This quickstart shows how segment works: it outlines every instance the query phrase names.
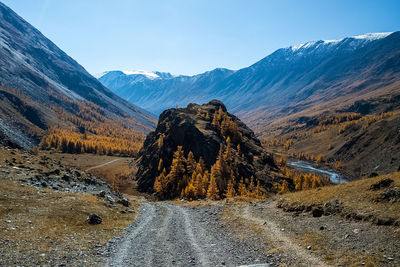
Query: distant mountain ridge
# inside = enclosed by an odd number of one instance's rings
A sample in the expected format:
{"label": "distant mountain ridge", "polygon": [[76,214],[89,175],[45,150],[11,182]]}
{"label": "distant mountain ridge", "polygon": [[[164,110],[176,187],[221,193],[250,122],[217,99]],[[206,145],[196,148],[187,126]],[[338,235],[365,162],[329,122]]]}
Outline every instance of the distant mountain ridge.
{"label": "distant mountain ridge", "polygon": [[[113,120],[124,121],[127,127],[144,132],[152,130],[155,126],[155,117],[150,113],[136,106],[121,98],[105,87],[95,78],[88,73],[85,69],[32,26],[9,8],[0,2],[0,84],[3,89],[0,94],[0,136],[7,136],[23,146],[30,147],[35,143],[26,129],[35,129],[36,133],[46,130],[50,126],[58,123],[57,107],[73,113],[78,112],[72,103],[82,103],[87,101],[99,106],[103,115]],[[30,112],[22,111],[21,102],[30,107]],[[34,113],[36,118],[30,118]]]}
{"label": "distant mountain ridge", "polygon": [[[97,75],[100,82],[118,95],[132,103],[140,103],[141,107],[154,113],[157,114],[168,108],[177,106],[185,106],[191,102],[203,102],[211,96],[204,94],[204,90],[211,89],[214,84],[223,80],[235,72],[227,69],[215,69],[215,70],[192,76],[180,75],[173,75],[169,73],[161,72],[146,72],[146,74],[135,71],[130,72],[124,71],[108,71],[101,74]],[[153,73],[150,77],[149,73]]]}
{"label": "distant mountain ridge", "polygon": [[309,42],[304,44],[279,49],[251,66],[235,71],[224,69],[219,69],[192,76],[183,76],[149,79],[143,78],[137,81],[137,74],[128,75],[117,71],[107,73],[98,79],[117,94],[131,102],[157,114],[168,107],[183,106],[191,102],[206,102],[215,98],[224,102],[228,108],[238,115],[254,128],[258,124],[265,124],[270,122],[272,118],[276,118],[303,111],[317,105],[331,105],[331,101],[351,105],[349,100],[353,101],[371,95],[399,92],[400,70],[400,32],[367,34],[335,40]]}

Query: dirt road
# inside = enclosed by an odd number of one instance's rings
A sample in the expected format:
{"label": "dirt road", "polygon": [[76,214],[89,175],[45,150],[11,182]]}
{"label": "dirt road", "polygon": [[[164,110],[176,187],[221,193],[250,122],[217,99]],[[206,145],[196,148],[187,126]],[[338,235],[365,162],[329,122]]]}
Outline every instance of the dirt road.
{"label": "dirt road", "polygon": [[105,163],[95,166],[89,168],[84,171],[88,171],[98,168],[100,168],[115,162],[121,159],[118,159],[120,158],[116,159],[115,159]]}
{"label": "dirt road", "polygon": [[109,246],[109,258],[106,266],[235,266],[255,264],[259,266],[275,266],[274,260],[271,256],[266,254],[262,247],[254,242],[236,239],[230,231],[217,222],[223,207],[216,205],[197,207],[190,207],[161,202],[148,202],[143,204],[140,216],[135,223],[128,228],[125,234]]}

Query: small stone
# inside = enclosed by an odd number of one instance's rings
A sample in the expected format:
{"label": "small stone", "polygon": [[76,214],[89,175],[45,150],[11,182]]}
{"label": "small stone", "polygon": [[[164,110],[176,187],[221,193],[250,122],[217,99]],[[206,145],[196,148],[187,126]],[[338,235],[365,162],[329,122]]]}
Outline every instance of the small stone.
{"label": "small stone", "polygon": [[307,250],[311,250],[312,248],[313,247],[309,245],[308,247],[307,245]]}
{"label": "small stone", "polygon": [[110,203],[114,203],[115,202],[114,198],[110,195],[107,195],[107,199]]}
{"label": "small stone", "polygon": [[357,234],[361,231],[358,229],[354,229],[353,232]]}
{"label": "small stone", "polygon": [[103,189],[102,191],[99,192],[98,196],[101,197],[105,197],[106,193]]}
{"label": "small stone", "polygon": [[130,203],[126,198],[121,198],[123,199],[118,200],[118,204],[119,203],[126,207],[129,207]]}
{"label": "small stone", "polygon": [[319,226],[321,227],[318,229],[323,230],[326,228],[324,226]]}

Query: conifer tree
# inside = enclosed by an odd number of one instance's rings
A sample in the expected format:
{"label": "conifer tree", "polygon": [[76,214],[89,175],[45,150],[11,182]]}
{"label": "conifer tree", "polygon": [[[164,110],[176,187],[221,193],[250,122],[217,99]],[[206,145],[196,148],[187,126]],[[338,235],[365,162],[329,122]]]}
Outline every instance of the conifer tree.
{"label": "conifer tree", "polygon": [[157,194],[162,198],[166,197],[165,196],[167,183],[166,176],[166,169],[164,168],[162,172],[156,179],[153,187]]}
{"label": "conifer tree", "polygon": [[245,183],[244,185],[243,177],[241,177],[241,179],[238,185],[238,192],[241,197],[246,197],[247,195],[247,191]]}
{"label": "conifer tree", "polygon": [[254,178],[252,175],[251,178],[250,184],[248,190],[248,196],[251,197],[256,198],[256,190],[254,182]]}
{"label": "conifer tree", "polygon": [[229,180],[228,185],[227,183],[227,188],[225,193],[225,197],[228,198],[233,198],[236,194],[236,193],[233,182],[231,181],[233,180]]}
{"label": "conifer tree", "polygon": [[283,194],[289,192],[289,186],[287,181],[285,180],[283,180],[280,192],[278,193]]}
{"label": "conifer tree", "polygon": [[208,188],[209,187],[210,177],[208,170],[206,170],[203,175],[202,179],[201,188],[202,196],[205,197],[206,197]]}
{"label": "conifer tree", "polygon": [[[203,198],[206,196],[203,193],[202,186],[203,188],[202,181],[203,178],[202,174],[199,173],[198,175],[197,173],[193,180],[193,184],[195,189],[195,197],[198,199]],[[196,173],[192,174],[195,175],[195,174]]]}
{"label": "conifer tree", "polygon": [[219,159],[218,158],[216,162],[211,168],[211,172],[210,176],[213,177],[216,183],[219,192],[223,191],[225,187],[224,182],[223,176],[222,175],[222,171],[221,160]]}
{"label": "conifer tree", "polygon": [[209,186],[208,187],[207,194],[207,198],[215,200],[219,199],[219,191],[216,182],[216,180],[212,173],[211,173]]}
{"label": "conifer tree", "polygon": [[194,154],[190,151],[189,150],[188,156],[186,162],[187,169],[187,173],[189,176],[193,176],[192,175],[196,167],[196,162],[194,158]]}
{"label": "conifer tree", "polygon": [[260,181],[261,180],[257,180],[257,184],[255,192],[256,196],[256,198],[261,199],[265,199],[265,195],[261,192]]}
{"label": "conifer tree", "polygon": [[158,166],[158,170],[160,173],[163,168],[163,160],[164,159],[160,158]]}
{"label": "conifer tree", "polygon": [[169,193],[170,197],[171,197],[175,196],[176,192],[180,192],[183,188],[183,184],[181,183],[178,187],[178,182],[183,180],[187,177],[186,175],[185,162],[186,160],[184,156],[184,151],[182,150],[182,146],[178,146],[176,152],[174,153],[170,171],[166,178],[167,182],[167,189]]}

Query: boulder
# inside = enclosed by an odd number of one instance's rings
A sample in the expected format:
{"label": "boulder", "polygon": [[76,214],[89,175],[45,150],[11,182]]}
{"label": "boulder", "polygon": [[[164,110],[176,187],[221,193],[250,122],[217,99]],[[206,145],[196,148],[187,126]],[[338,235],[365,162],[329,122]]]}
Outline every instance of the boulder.
{"label": "boulder", "polygon": [[96,214],[90,214],[87,219],[87,223],[91,225],[95,225],[103,223],[102,222],[102,220],[100,216]]}
{"label": "boulder", "polygon": [[378,196],[376,200],[379,202],[395,202],[400,201],[400,188],[396,187],[392,188],[389,188],[385,190],[380,194]]}
{"label": "boulder", "polygon": [[377,190],[389,187],[390,186],[391,186],[394,181],[392,179],[388,178],[385,178],[375,183],[370,186],[370,190]]}
{"label": "boulder", "polygon": [[69,182],[71,181],[71,177],[69,175],[65,174],[64,174],[62,178],[64,181]]}
{"label": "boulder", "polygon": [[343,210],[343,205],[341,201],[339,200],[332,200],[328,202],[327,202],[323,205],[324,213],[324,215],[338,214],[339,213]]}
{"label": "boulder", "polygon": [[312,212],[312,216],[315,217],[320,217],[324,214],[324,210],[321,206],[317,206],[313,208],[311,212]]}

